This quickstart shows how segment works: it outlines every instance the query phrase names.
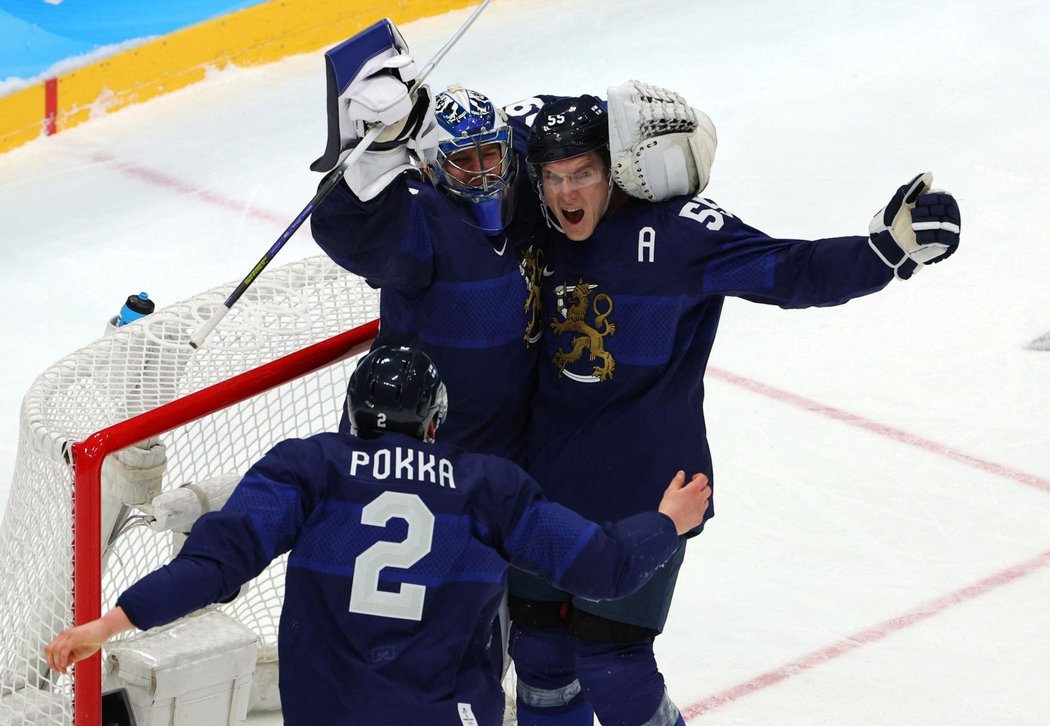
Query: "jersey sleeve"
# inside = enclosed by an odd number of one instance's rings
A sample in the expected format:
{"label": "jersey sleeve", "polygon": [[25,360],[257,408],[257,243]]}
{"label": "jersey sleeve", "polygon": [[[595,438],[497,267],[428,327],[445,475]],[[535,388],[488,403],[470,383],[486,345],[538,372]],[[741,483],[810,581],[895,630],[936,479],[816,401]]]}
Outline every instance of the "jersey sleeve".
{"label": "jersey sleeve", "polygon": [[433,274],[433,254],[430,230],[421,204],[411,189],[406,175],[401,175],[375,198],[366,202],[360,201],[344,182],[339,184],[318,204],[311,217],[311,228],[315,240],[324,252],[342,267],[364,278],[373,286],[411,292],[426,288],[431,282]]}
{"label": "jersey sleeve", "polygon": [[677,214],[671,225],[680,237],[680,246],[693,252],[685,266],[699,276],[704,294],[734,296],[758,302],[789,308],[839,305],[851,299],[882,290],[893,278],[892,270],[882,263],[870,249],[866,236],[850,236],[812,240],[776,239],[744,223],[709,200],[697,197],[686,201],[676,200],[670,212]]}
{"label": "jersey sleeve", "polygon": [[[286,454],[289,441],[277,446],[252,467],[237,486],[222,510],[203,515],[196,523],[178,555],[170,563],[147,575],[128,588],[117,601],[137,628],[146,629],[165,624],[207,605],[229,599],[245,583],[257,576],[273,559],[291,548],[308,514],[319,499],[317,483],[324,480],[322,474],[309,471],[311,460],[320,460],[319,450],[312,456],[296,455],[294,468],[290,466]],[[308,442],[297,442],[308,448]]]}
{"label": "jersey sleeve", "polygon": [[497,514],[494,527],[495,546],[511,564],[545,578],[560,588],[589,599],[610,599],[626,596],[639,589],[678,547],[678,537],[671,518],[656,511],[640,513],[610,524],[599,525],[562,506],[545,499],[535,481],[519,468],[508,462],[500,462],[499,470],[488,472],[496,500],[486,505]]}

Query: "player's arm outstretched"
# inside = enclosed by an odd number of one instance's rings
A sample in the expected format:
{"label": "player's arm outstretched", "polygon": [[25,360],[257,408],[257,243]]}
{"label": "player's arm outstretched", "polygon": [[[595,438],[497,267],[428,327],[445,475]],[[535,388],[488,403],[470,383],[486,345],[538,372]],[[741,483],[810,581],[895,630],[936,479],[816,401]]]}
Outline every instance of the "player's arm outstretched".
{"label": "player's arm outstretched", "polygon": [[[755,302],[791,308],[838,305],[885,288],[895,279],[908,279],[924,266],[947,259],[958,248],[960,236],[960,210],[954,197],[948,192],[929,191],[932,174],[920,174],[897,190],[887,206],[877,213],[869,226],[869,234],[812,240],[777,239],[749,226],[713,202],[698,195],[683,203],[664,206],[667,231],[677,237],[673,252],[682,251],[681,267],[690,276],[701,275],[705,294],[740,297]],[[688,247],[686,240],[699,243]]]}
{"label": "player's arm outstretched", "polygon": [[[197,521],[178,556],[170,563],[144,576],[121,594],[114,608],[98,619],[63,631],[44,649],[50,667],[63,672],[70,665],[94,654],[114,635],[134,627],[144,630],[168,623],[212,603],[224,601],[236,593],[239,587],[256,576],[278,555],[290,549],[305,516],[305,510],[312,506],[313,488],[299,482],[312,476],[308,471],[293,472],[281,452],[289,446],[287,442],[279,445],[251,468],[239,484],[222,510],[204,515]],[[321,458],[313,449],[298,449],[297,466]]]}
{"label": "player's arm outstretched", "polygon": [[641,587],[678,547],[679,537],[700,524],[712,492],[706,476],[696,473],[687,484],[685,472],[679,471],[669,484],[656,511],[643,512],[612,523],[600,525],[542,497],[535,482],[522,474],[522,505],[509,523],[511,533],[504,542],[503,553],[516,566],[544,577],[558,587],[590,599],[607,599],[625,597]]}
{"label": "player's arm outstretched", "polygon": [[64,674],[70,665],[93,655],[111,638],[134,627],[122,608],[118,605],[100,618],[62,632],[44,648],[44,652],[50,669]]}

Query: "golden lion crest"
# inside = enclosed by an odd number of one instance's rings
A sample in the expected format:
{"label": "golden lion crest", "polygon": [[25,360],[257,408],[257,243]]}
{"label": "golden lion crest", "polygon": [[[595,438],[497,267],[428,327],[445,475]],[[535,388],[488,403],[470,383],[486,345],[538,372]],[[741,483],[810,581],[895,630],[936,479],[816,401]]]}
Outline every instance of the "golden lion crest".
{"label": "golden lion crest", "polygon": [[540,292],[545,274],[545,270],[543,258],[543,250],[530,248],[522,252],[522,258],[519,264],[519,269],[525,281],[528,293],[524,305],[524,310],[528,319],[525,329],[523,339],[527,345],[535,342],[540,338],[541,310]]}
{"label": "golden lion crest", "polygon": [[[614,309],[612,298],[607,293],[598,293],[591,304],[591,294],[593,287],[581,279],[571,290],[566,286],[562,286],[562,290],[569,290],[570,304],[564,309],[565,321],[551,318],[551,326],[555,334],[570,333],[580,333],[571,340],[571,350],[566,351],[559,347],[551,360],[561,373],[565,373],[565,367],[579,360],[586,349],[589,354],[589,361],[598,361],[591,374],[600,381],[605,381],[612,377],[615,367],[615,358],[604,348],[604,338],[616,332],[616,325],[607,319]],[[585,320],[589,310],[595,314],[593,326]]]}

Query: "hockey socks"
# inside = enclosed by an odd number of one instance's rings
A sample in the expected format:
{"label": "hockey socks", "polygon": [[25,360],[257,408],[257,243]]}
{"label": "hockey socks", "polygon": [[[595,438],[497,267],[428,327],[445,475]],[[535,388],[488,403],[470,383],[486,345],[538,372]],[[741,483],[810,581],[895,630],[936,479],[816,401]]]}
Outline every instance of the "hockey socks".
{"label": "hockey socks", "polygon": [[508,648],[518,676],[517,693],[517,710],[518,726],[592,726],[595,712],[585,701],[574,672],[574,639],[565,627],[539,628],[524,628],[513,625]]}
{"label": "hockey socks", "polygon": [[658,670],[653,651],[653,639],[632,643],[598,643],[576,638],[576,673],[587,701],[593,708],[603,726],[676,726],[684,723],[678,710],[667,694],[663,676]]}
{"label": "hockey socks", "polygon": [[575,637],[565,628],[524,628],[513,626],[509,649],[518,675],[517,702],[519,726],[592,726],[594,713],[604,726],[685,726],[680,712],[668,696],[663,677],[657,669],[652,638],[632,643],[595,642]]}

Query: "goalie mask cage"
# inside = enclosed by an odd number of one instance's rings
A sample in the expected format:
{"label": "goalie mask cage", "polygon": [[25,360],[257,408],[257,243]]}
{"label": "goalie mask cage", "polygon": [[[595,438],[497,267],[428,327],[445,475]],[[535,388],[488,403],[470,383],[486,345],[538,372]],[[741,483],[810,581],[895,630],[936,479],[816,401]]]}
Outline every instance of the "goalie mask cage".
{"label": "goalie mask cage", "polygon": [[[98,617],[129,584],[172,558],[178,536],[149,529],[137,509],[121,510],[122,529],[103,555],[101,524],[101,472],[105,456],[155,436],[166,445],[167,463],[161,491],[225,474],[241,474],[279,440],[335,429],[338,423],[354,356],[368,349],[378,330],[378,292],[319,255],[263,273],[199,351],[188,346],[189,336],[216,312],[235,283],[210,290],[122,327],[53,365],[33,383],[23,402],[15,470],[0,536],[0,724],[99,724],[105,650],[73,667],[68,675],[49,672],[41,650],[60,630]],[[260,653],[275,653],[285,560],[283,556],[247,586],[247,592],[222,609],[258,635]]]}

